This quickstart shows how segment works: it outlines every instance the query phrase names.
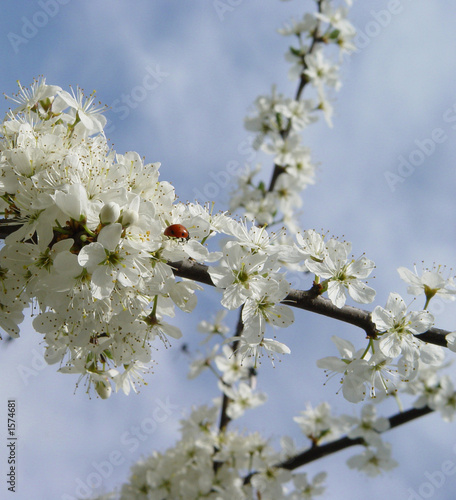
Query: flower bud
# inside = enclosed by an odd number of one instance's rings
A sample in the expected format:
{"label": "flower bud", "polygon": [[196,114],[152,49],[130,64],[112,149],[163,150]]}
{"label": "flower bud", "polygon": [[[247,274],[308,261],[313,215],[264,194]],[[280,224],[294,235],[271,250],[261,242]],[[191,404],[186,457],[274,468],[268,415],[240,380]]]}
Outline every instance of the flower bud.
{"label": "flower bud", "polygon": [[115,223],[118,219],[120,215],[120,208],[118,204],[114,202],[109,202],[103,206],[100,212],[100,220],[102,224],[108,224]]}
{"label": "flower bud", "polygon": [[99,381],[95,384],[96,393],[97,392],[99,396],[103,399],[107,399],[111,396],[112,390],[112,388],[109,382]]}
{"label": "flower bud", "polygon": [[124,228],[129,226],[134,225],[138,222],[139,218],[138,213],[135,211],[130,209],[126,209],[122,214],[121,223]]}

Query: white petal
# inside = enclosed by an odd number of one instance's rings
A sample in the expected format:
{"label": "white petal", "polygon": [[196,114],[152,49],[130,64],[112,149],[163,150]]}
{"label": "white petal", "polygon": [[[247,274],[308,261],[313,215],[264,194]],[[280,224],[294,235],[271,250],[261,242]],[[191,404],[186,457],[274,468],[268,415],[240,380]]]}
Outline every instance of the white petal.
{"label": "white petal", "polygon": [[368,286],[364,283],[360,281],[357,281],[348,283],[348,290],[349,294],[356,302],[365,304],[370,303],[374,300],[376,294],[375,290]]}
{"label": "white petal", "polygon": [[452,332],[446,335],[447,346],[451,351],[456,352],[456,332]]}
{"label": "white petal", "polygon": [[223,297],[221,303],[224,307],[230,310],[236,309],[242,305],[245,301],[248,296],[248,292],[240,285],[236,284],[232,284],[225,289]]}
{"label": "white petal", "polygon": [[335,281],[331,281],[328,286],[328,296],[331,301],[336,307],[340,308],[344,306],[346,301],[345,288],[343,284],[339,282]]}
{"label": "white petal", "polygon": [[352,374],[348,374],[348,375],[344,377],[343,386],[342,390],[344,398],[353,403],[358,403],[364,399],[366,394],[365,382],[363,379]]}
{"label": "white petal", "polygon": [[294,315],[293,311],[290,307],[283,305],[277,305],[272,308],[273,309],[272,314],[268,314],[268,318],[273,325],[277,326],[282,328],[291,325],[294,321]]}
{"label": "white petal", "polygon": [[393,327],[394,322],[390,312],[386,310],[380,306],[376,306],[371,316],[373,321],[377,328],[380,332],[387,331]]}
{"label": "white petal", "polygon": [[389,311],[394,318],[400,318],[404,316],[406,312],[407,307],[404,301],[400,295],[396,293],[391,292],[388,297],[385,309]]}
{"label": "white petal", "polygon": [[379,347],[383,354],[388,357],[394,358],[400,355],[401,351],[401,341],[397,338],[397,334],[393,333],[388,334],[384,334],[381,338],[379,342]]}
{"label": "white petal", "polygon": [[425,343],[422,343],[420,350],[420,359],[425,363],[434,366],[440,366],[444,360],[445,356],[445,352],[443,348],[439,346],[434,345]]}
{"label": "white petal", "polygon": [[114,252],[116,248],[119,243],[120,239],[123,229],[121,223],[115,223],[106,226],[101,230],[96,241],[104,246],[103,247],[110,251],[110,252]]}
{"label": "white petal", "polygon": [[408,269],[404,267],[399,267],[397,270],[401,279],[407,283],[411,285],[412,285],[423,288],[423,286],[420,278],[411,271]]}

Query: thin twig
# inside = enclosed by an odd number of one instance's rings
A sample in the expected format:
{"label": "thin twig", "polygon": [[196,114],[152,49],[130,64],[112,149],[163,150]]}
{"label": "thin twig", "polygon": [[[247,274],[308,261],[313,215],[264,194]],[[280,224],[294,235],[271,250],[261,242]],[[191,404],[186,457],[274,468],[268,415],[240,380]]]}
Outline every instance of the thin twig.
{"label": "thin twig", "polygon": [[[305,87],[309,82],[308,76],[304,73],[308,66],[303,55],[302,61],[303,67],[295,97],[296,102],[300,100],[303,91]],[[312,35],[312,41],[306,55],[312,54],[318,43],[323,41],[322,40],[320,31],[321,23],[319,19]],[[268,188],[268,192],[272,192],[279,176],[286,171],[286,167],[280,165],[274,164],[274,167],[269,187]],[[290,133],[292,120],[291,117],[288,122],[287,127],[280,132],[281,137],[285,141]],[[321,13],[321,0],[318,0],[317,4],[318,12]]]}
{"label": "thin twig", "polygon": [[[219,426],[219,431],[222,432],[225,430],[231,420],[227,413],[228,406],[231,400],[224,392],[223,394],[221,410]],[[242,315],[242,306],[239,312],[239,317],[234,337],[240,338],[242,333],[243,328]],[[239,344],[239,340],[234,340],[231,346],[233,354],[236,351]]]}

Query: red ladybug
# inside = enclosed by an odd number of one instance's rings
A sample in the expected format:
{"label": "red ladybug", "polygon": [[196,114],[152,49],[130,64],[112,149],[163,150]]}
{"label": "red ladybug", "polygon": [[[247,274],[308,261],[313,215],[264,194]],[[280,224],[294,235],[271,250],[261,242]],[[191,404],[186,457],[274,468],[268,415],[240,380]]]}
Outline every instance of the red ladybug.
{"label": "red ladybug", "polygon": [[169,237],[188,240],[190,236],[188,231],[186,227],[181,224],[172,224],[165,229],[164,234],[164,235]]}

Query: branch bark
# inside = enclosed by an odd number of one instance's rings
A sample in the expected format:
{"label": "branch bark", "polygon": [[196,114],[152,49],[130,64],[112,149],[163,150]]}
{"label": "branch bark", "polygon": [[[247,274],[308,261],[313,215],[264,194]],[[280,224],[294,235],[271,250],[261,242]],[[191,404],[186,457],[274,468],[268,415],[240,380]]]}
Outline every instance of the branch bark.
{"label": "branch bark", "polygon": [[[275,465],[275,467],[282,468],[289,470],[294,470],[302,466],[331,454],[353,446],[363,444],[363,438],[352,439],[346,436],[339,439],[320,446],[315,446],[286,460]],[[386,432],[398,426],[428,414],[434,411],[427,406],[419,409],[414,408],[395,415],[389,418],[390,428]],[[253,472],[244,478],[244,484],[248,484],[255,472]]]}
{"label": "branch bark", "polygon": [[[277,465],[277,467],[293,470],[301,466],[318,459],[346,448],[363,443],[363,439],[361,438],[352,439],[347,436],[321,446],[317,446],[303,452]],[[427,406],[418,410],[414,408],[395,415],[389,418],[390,426],[389,430],[435,411]]]}
{"label": "branch bark", "polygon": [[[289,306],[305,310],[351,324],[360,328],[365,331],[367,336],[374,337],[379,333],[371,319],[371,314],[369,311],[350,306],[345,306],[341,308],[336,307],[330,300],[317,294],[316,290],[313,288],[309,291],[295,290],[293,288],[283,302],[283,303]],[[190,279],[213,286],[208,270],[208,266],[193,261],[188,260],[184,261],[168,263],[173,269],[175,275],[181,277]],[[416,336],[419,340],[444,347],[448,347],[445,337],[450,332],[439,328],[431,328],[428,331]]]}
{"label": "branch bark", "polygon": [[4,239],[10,234],[11,234],[17,230],[22,224],[22,223],[15,219],[0,219],[0,239]]}
{"label": "branch bark", "polygon": [[[285,299],[283,303],[293,307],[305,310],[351,324],[360,328],[365,331],[367,336],[371,337],[375,337],[378,333],[372,321],[370,312],[359,308],[348,306],[337,308],[329,299],[322,297],[318,294],[316,289],[313,288],[307,291],[293,289]],[[208,266],[189,259],[176,262],[168,262],[176,276],[192,280],[215,287],[208,272]],[[440,346],[447,347],[447,343],[445,337],[450,331],[437,328],[432,328],[416,337],[423,341]],[[0,220],[0,239],[4,239],[8,235],[17,230],[17,225],[12,225],[15,221],[11,219],[6,222],[5,220]]]}
{"label": "branch bark", "polygon": [[[219,431],[221,432],[225,431],[232,418],[227,414],[228,407],[231,400],[225,393],[223,393],[219,425]],[[239,316],[235,334],[234,336],[238,339],[240,338],[243,330],[242,311],[242,306],[239,311]],[[231,344],[232,352],[235,353],[236,351],[240,340],[236,340]]]}

